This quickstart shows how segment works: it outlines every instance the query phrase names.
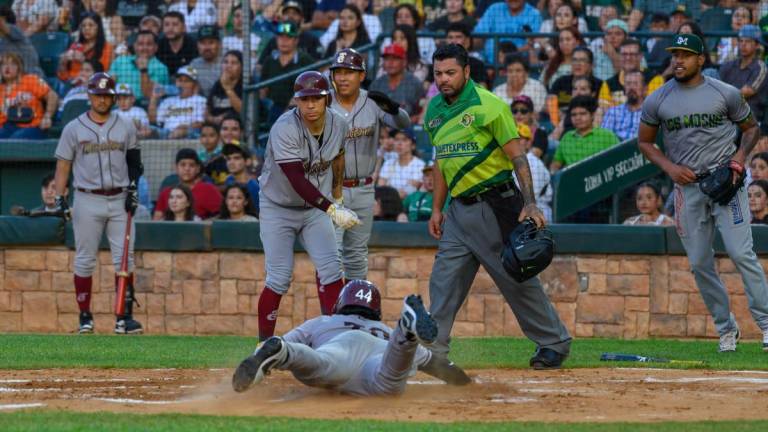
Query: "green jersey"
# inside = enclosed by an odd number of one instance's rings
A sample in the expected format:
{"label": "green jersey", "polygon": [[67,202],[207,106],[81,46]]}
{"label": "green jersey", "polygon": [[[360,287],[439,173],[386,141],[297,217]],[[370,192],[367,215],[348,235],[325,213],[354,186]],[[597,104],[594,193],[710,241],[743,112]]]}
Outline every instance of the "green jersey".
{"label": "green jersey", "polygon": [[403,207],[409,222],[426,221],[430,219],[432,213],[433,193],[424,191],[417,191],[408,195],[403,202]]}
{"label": "green jersey", "polygon": [[618,139],[612,131],[599,127],[595,127],[583,136],[579,135],[574,129],[564,134],[556,150],[553,161],[559,162],[564,166],[573,164],[619,143]]}
{"label": "green jersey", "polygon": [[454,197],[475,195],[501,183],[511,181],[513,176],[513,165],[503,150],[503,146],[511,140],[519,137],[516,125],[509,106],[488,90],[477,86],[470,79],[453,104],[448,104],[442,95],[435,96],[430,102],[427,109],[424,126],[434,147],[439,168],[446,181],[450,195]]}

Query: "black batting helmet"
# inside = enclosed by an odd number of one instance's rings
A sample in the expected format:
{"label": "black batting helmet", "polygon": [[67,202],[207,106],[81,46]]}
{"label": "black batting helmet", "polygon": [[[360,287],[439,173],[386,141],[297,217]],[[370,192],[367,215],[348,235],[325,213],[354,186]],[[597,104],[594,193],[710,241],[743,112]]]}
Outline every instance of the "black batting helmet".
{"label": "black batting helmet", "polygon": [[554,253],[554,241],[551,231],[546,228],[538,228],[532,220],[528,219],[519,225],[511,232],[508,240],[503,248],[501,257],[504,268],[511,277],[520,283],[535,276],[545,269],[552,261]]}
{"label": "black batting helmet", "polygon": [[116,95],[115,89],[116,85],[115,80],[108,74],[103,72],[99,72],[92,75],[88,80],[87,91],[89,94],[104,95]]}
{"label": "black batting helmet", "polygon": [[331,70],[342,68],[358,71],[364,71],[366,70],[364,57],[354,49],[350,48],[345,48],[338,52],[335,57],[333,62],[330,67]]}
{"label": "black batting helmet", "polygon": [[330,86],[328,81],[320,72],[314,71],[308,71],[299,75],[296,79],[294,85],[294,97],[298,98],[310,96],[328,96],[330,93]]}
{"label": "black batting helmet", "polygon": [[372,282],[365,280],[350,280],[343,288],[332,311],[333,314],[354,315],[359,315],[372,320],[381,320],[381,297],[378,289]]}

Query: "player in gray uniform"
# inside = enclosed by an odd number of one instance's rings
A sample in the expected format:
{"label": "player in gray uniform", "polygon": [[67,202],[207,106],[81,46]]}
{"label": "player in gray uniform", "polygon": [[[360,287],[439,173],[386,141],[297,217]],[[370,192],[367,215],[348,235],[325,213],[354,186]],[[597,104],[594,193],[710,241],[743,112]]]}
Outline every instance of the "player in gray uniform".
{"label": "player in gray uniform", "polygon": [[343,116],[349,124],[349,130],[344,139],[345,165],[343,188],[343,202],[346,207],[354,211],[361,220],[361,224],[350,229],[337,228],[336,233],[346,279],[367,279],[368,263],[368,242],[370,238],[373,220],[374,192],[375,183],[373,178],[378,158],[377,154],[380,126],[384,124],[399,129],[406,129],[411,123],[408,113],[385,95],[367,92],[360,87],[366,76],[365,58],[354,49],[348,48],[338,52],[330,68],[334,87],[331,107]]}
{"label": "player in gray uniform", "polygon": [[300,240],[313,262],[319,275],[318,293],[322,314],[329,314],[343,286],[342,269],[335,242],[334,224],[348,229],[360,222],[356,215],[336,202],[341,200],[344,165],[343,139],[348,129],[346,121],[337,113],[327,108],[330,103],[330,84],[319,72],[309,71],[297,76],[294,86],[296,107],[281,115],[270,130],[262,173],[259,179],[260,191],[260,235],[264,248],[266,272],[266,286],[260,295],[258,307],[259,333],[260,340],[265,340],[274,334],[280,301],[289,288],[293,270],[293,248],[296,237]]}
{"label": "player in gray uniform", "polygon": [[[115,271],[119,271],[121,261],[128,213],[134,214],[138,205],[137,183],[142,171],[140,152],[134,124],[109,111],[115,102],[115,81],[107,73],[96,73],[89,79],[87,92],[92,108],[65,126],[55,152],[57,163],[55,175],[56,201],[57,208],[69,218],[70,213],[68,204],[64,196],[70,173],[73,173],[74,205],[72,215],[75,240],[74,284],[80,313],[79,333],[93,333],[93,319],[90,309],[92,285],[92,275],[96,266],[98,247],[105,229],[110,248]],[[131,236],[128,254],[128,285],[125,302],[125,315],[117,317],[114,332],[120,334],[143,333],[142,325],[132,317],[134,296],[133,277],[133,254],[134,236]]]}
{"label": "player in gray uniform", "polygon": [[233,388],[239,392],[245,391],[253,382],[260,383],[272,368],[291,371],[296,378],[306,385],[330,389],[350,394],[367,395],[401,394],[405,389],[407,378],[415,373],[416,368],[454,385],[465,385],[471,381],[463,370],[452,364],[436,364],[430,351],[421,346],[433,343],[437,335],[437,324],[426,310],[419,295],[411,295],[405,298],[400,320],[394,330],[381,322],[381,296],[375,285],[366,280],[353,280],[345,285],[334,308],[333,315],[314,318],[295,328],[282,337],[272,337],[258,347],[253,354],[241,362],[233,377]]}
{"label": "player in gray uniform", "polygon": [[[720,232],[728,254],[741,274],[752,315],[764,334],[764,349],[768,350],[768,286],[763,269],[754,252],[746,188],[742,186],[727,205],[719,205],[700,190],[697,180],[722,164],[729,164],[736,175],[742,173],[745,159],[755,146],[759,136],[758,126],[739,90],[723,82],[700,75],[705,55],[701,38],[692,34],[675,34],[671,47],[674,78],[650,95],[643,104],[638,146],[646,157],[667,173],[675,183],[675,218],[677,230],[687,254],[697,286],[720,334],[719,351],[724,352],[735,351],[740,334],[738,326],[731,312],[727,292],[715,268],[713,245],[716,227]],[[654,145],[659,128],[663,134],[665,154]],[[742,131],[741,138],[737,148],[738,127]]]}

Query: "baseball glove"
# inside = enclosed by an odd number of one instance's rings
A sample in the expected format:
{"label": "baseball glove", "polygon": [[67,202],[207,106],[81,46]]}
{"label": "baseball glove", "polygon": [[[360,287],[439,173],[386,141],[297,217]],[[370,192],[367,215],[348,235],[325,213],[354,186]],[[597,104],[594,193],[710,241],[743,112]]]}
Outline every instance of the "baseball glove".
{"label": "baseball glove", "polygon": [[369,91],[367,96],[371,99],[385,112],[392,115],[397,115],[399,111],[399,104],[388,97],[388,96],[381,92],[375,91]]}
{"label": "baseball glove", "polygon": [[727,205],[743,185],[745,178],[744,167],[738,162],[732,160],[718,167],[700,181],[699,184],[700,190],[718,204],[723,206]]}

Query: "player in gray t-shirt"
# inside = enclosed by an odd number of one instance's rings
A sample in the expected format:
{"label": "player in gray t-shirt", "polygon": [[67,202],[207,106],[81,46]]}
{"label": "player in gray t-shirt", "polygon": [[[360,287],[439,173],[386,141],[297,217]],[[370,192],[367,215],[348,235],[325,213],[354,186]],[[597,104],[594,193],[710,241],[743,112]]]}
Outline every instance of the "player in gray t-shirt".
{"label": "player in gray t-shirt", "polygon": [[349,394],[366,395],[401,394],[405,389],[407,379],[418,369],[454,385],[463,385],[470,382],[469,377],[458,366],[433,356],[424,346],[433,343],[437,335],[437,324],[426,310],[420,297],[416,295],[406,296],[398,325],[393,329],[381,322],[381,296],[376,286],[367,280],[353,280],[345,285],[333,309],[333,315],[314,318],[293,329],[282,337],[273,337],[258,346],[253,354],[241,362],[233,377],[233,388],[239,392],[245,391],[253,382],[260,383],[272,368],[291,371],[296,378],[306,385],[330,389]]}
{"label": "player in gray t-shirt", "polygon": [[[758,126],[739,90],[723,82],[702,76],[701,71],[704,61],[703,43],[698,36],[691,34],[674,35],[673,43],[667,50],[671,51],[675,77],[650,95],[643,104],[638,140],[640,149],[647,158],[667,173],[675,183],[675,219],[677,230],[687,254],[697,286],[713,318],[720,337],[719,351],[724,352],[735,351],[741,333],[730,308],[727,291],[715,268],[713,245],[715,236],[715,226],[719,230],[728,253],[742,276],[752,315],[763,333],[764,350],[768,351],[768,285],[763,269],[754,252],[746,188],[742,187],[727,205],[719,205],[701,191],[697,182],[720,164],[728,163],[736,171],[742,171],[745,160],[756,144],[759,136]],[[664,153],[654,145],[660,129],[664,142]],[[737,146],[738,127],[742,131],[741,139]]]}

